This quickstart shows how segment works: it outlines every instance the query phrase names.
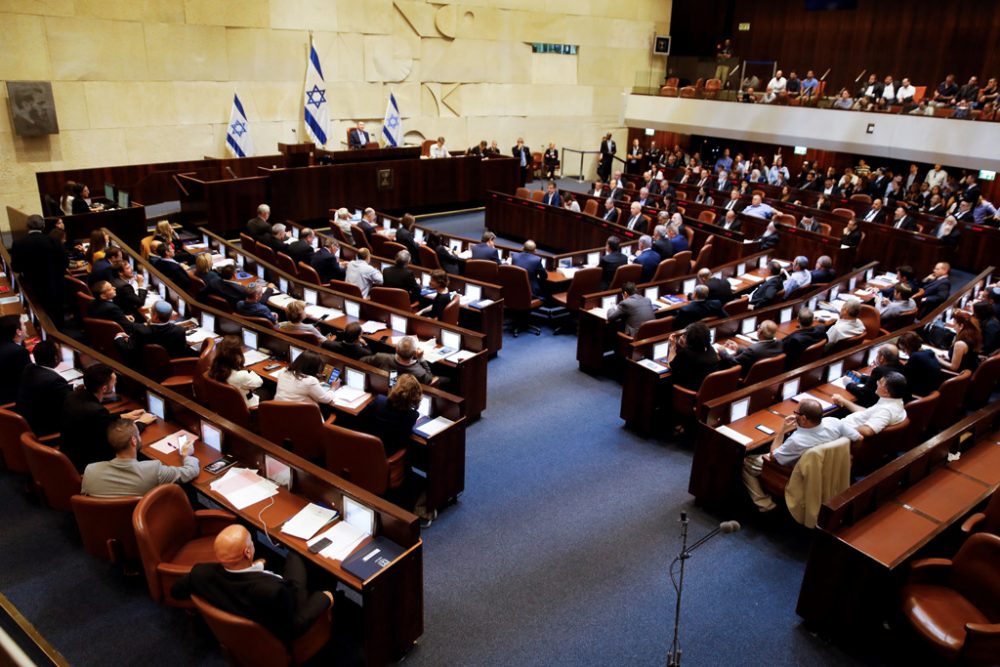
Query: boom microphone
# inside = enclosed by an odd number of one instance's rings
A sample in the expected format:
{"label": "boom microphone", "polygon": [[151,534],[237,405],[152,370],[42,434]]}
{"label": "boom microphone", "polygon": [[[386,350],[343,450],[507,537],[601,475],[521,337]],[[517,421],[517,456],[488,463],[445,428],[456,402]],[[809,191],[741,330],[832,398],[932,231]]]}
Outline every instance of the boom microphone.
{"label": "boom microphone", "polygon": [[742,529],[740,523],[734,520],[731,520],[720,523],[719,529],[721,533],[728,534],[736,532]]}

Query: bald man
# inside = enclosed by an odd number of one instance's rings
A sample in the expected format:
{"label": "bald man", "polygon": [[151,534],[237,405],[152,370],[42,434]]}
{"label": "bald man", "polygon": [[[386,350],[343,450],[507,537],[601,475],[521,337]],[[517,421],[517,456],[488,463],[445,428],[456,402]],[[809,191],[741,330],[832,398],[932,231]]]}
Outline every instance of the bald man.
{"label": "bald man", "polygon": [[232,525],[220,532],[214,541],[214,553],[218,562],[195,565],[190,572],[173,584],[172,595],[177,599],[189,599],[192,594],[198,595],[220,609],[252,620],[264,626],[284,642],[290,642],[303,634],[321,614],[333,604],[334,596],[330,591],[307,592],[305,563],[296,553],[290,552],[286,560],[283,576],[264,569],[264,559],[254,560],[254,546],[250,533],[242,525]]}

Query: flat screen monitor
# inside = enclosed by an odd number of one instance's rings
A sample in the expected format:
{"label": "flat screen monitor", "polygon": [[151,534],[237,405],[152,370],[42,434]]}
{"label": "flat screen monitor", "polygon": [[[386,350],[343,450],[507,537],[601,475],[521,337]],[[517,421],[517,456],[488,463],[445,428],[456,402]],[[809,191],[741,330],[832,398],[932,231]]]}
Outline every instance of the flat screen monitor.
{"label": "flat screen monitor", "polygon": [[162,397],[148,390],[147,395],[147,411],[162,420],[166,420],[165,413],[165,401]]}
{"label": "flat screen monitor", "polygon": [[253,350],[256,350],[258,345],[258,333],[244,328],[242,331],[242,339],[243,345]]}
{"label": "flat screen monitor", "polygon": [[441,342],[443,346],[457,350],[461,349],[461,335],[456,332],[445,330],[441,330]]}
{"label": "flat screen monitor", "polygon": [[363,391],[365,390],[365,373],[356,369],[348,368],[346,370],[346,385],[351,388]]}
{"label": "flat screen monitor", "polygon": [[116,202],[116,193],[114,184],[104,183],[104,198],[112,202]]}
{"label": "flat screen monitor", "polygon": [[200,425],[201,440],[206,445],[218,451],[222,452],[222,430],[218,427],[202,419]]}
{"label": "flat screen monitor", "polygon": [[481,287],[477,285],[467,284],[465,288],[465,294],[469,299],[470,301],[475,302],[480,301],[482,297],[482,291]]}
{"label": "flat screen monitor", "polygon": [[130,197],[129,192],[123,190],[119,190],[117,194],[117,202],[119,208],[128,208],[130,205]]}
{"label": "flat screen monitor", "polygon": [[201,329],[214,333],[215,331],[215,315],[205,312],[201,312]]}

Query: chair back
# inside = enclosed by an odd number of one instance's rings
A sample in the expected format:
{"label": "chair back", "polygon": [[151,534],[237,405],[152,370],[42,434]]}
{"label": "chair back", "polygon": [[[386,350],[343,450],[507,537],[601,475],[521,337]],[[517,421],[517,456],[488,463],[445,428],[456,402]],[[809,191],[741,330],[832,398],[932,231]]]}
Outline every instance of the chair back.
{"label": "chair back", "polygon": [[83,319],[84,331],[93,346],[101,353],[119,362],[124,361],[120,352],[114,341],[116,336],[124,331],[116,322],[85,317]]}
{"label": "chair back", "polygon": [[671,257],[660,262],[657,267],[652,279],[652,282],[657,282],[669,279],[674,276],[677,264],[676,260]]}
{"label": "chair back", "polygon": [[535,190],[531,192],[531,199],[536,202],[542,202],[545,195],[545,191],[541,190]]}
{"label": "chair back", "polygon": [[714,224],[716,217],[716,212],[705,209],[700,212],[697,219],[701,221],[705,222],[709,224]]}
{"label": "chair back", "polygon": [[[950,579],[951,586],[986,616],[994,624],[1000,623],[1000,577],[996,577],[996,568],[1000,560],[1000,537],[984,533],[979,533],[969,537],[959,550],[954,559]],[[997,653],[992,656],[994,662]]]}
{"label": "chair back", "polygon": [[316,403],[310,402],[276,401],[262,401],[258,407],[258,426],[262,436],[274,443],[280,445],[302,457],[314,461],[324,456],[324,450],[322,446],[324,421],[319,407]]}
{"label": "chair back", "polygon": [[275,252],[271,247],[261,243],[256,243],[254,254],[263,261],[272,265],[276,265],[277,261]]}
{"label": "chair back", "polygon": [[674,97],[678,97],[678,87],[675,85],[664,85],[660,90],[659,95],[661,96]]}
{"label": "chair back", "polygon": [[674,254],[673,258],[676,263],[675,271],[676,271],[675,277],[686,275],[690,273],[692,253],[690,250],[686,250]]}
{"label": "chair back", "polygon": [[150,235],[141,239],[140,244],[140,250],[142,258],[148,260],[151,250],[151,244],[154,239],[154,235]]}
{"label": "chair back", "polygon": [[880,318],[881,328],[888,332],[892,332],[912,324],[918,312],[918,308],[909,311],[905,311],[893,316]]}
{"label": "chair back", "polygon": [[598,203],[596,199],[588,199],[585,203],[581,213],[592,216],[596,216],[598,212]]}
{"label": "chair back", "polygon": [[904,441],[908,446],[904,449],[908,450],[923,442],[924,436],[928,429],[937,404],[940,399],[940,392],[935,391],[922,398],[917,398],[906,404],[906,412],[910,422],[910,430]]}
{"label": "chair back", "polygon": [[424,267],[433,270],[441,269],[442,268],[438,257],[435,251],[429,247],[421,244],[418,248],[420,264]]}
{"label": "chair back", "polygon": [[674,319],[673,315],[668,317],[656,318],[642,323],[638,328],[632,338],[637,341],[650,338],[656,337],[673,331]]}
{"label": "chair back", "polygon": [[498,266],[495,261],[489,260],[470,259],[466,261],[464,275],[468,278],[488,283],[497,284],[497,276]]}
{"label": "chair back", "polygon": [[189,294],[196,295],[199,299],[201,294],[206,288],[206,284],[203,279],[192,271],[188,274],[190,282]]}
{"label": "chair back", "polygon": [[460,297],[456,294],[444,309],[441,316],[440,321],[446,324],[453,325],[458,325],[460,309]]}
{"label": "chair back", "polygon": [[832,214],[843,218],[846,222],[854,218],[855,218],[855,213],[852,209],[846,208],[835,208],[832,210]]}
{"label": "chair back", "polygon": [[205,297],[205,303],[210,306],[226,313],[232,314],[235,311],[231,303],[223,297],[217,294],[207,294]]}
{"label": "chair back", "polygon": [[696,417],[700,418],[700,413],[704,404],[709,401],[735,391],[738,387],[739,376],[741,369],[738,365],[727,369],[713,372],[706,376],[697,394]]}
{"label": "chair back", "polygon": [[500,265],[498,269],[498,282],[502,286],[505,308],[517,311],[525,311],[532,309],[532,295],[527,272],[523,267],[508,265]]}
{"label": "chair back", "polygon": [[151,379],[157,382],[161,382],[172,375],[172,362],[168,353],[164,347],[158,344],[150,343],[143,345],[141,352],[143,369],[145,374]]}
{"label": "chair back", "polygon": [[730,318],[749,311],[749,296],[745,295],[737,299],[730,301],[723,305],[723,310]]}
{"label": "chair back", "polygon": [[430,147],[436,143],[436,140],[432,139],[426,139],[421,144],[421,155],[425,157],[430,157]]}
{"label": "chair back", "polygon": [[746,377],[743,382],[744,386],[749,386],[775,376],[783,372],[786,355],[783,353],[773,357],[759,360],[752,365],[748,371]]}
{"label": "chair back", "polygon": [[865,327],[864,340],[871,340],[879,336],[881,328],[881,321],[880,314],[874,306],[866,305],[861,305],[859,315],[859,319]]}
{"label": "chair back", "polygon": [[978,409],[986,404],[1000,379],[1000,355],[994,355],[982,362],[972,375],[965,401],[967,406],[972,409]]}
{"label": "chair back", "polygon": [[531,199],[531,192],[528,188],[524,187],[518,187],[515,191],[515,197],[522,199]]}
{"label": "chair back", "polygon": [[286,273],[290,274],[293,278],[298,278],[298,271],[297,266],[290,256],[282,252],[278,252],[276,255],[276,263],[278,268]]}
{"label": "chair back", "polygon": [[716,78],[706,80],[703,95],[704,99],[716,99],[721,88],[721,80]]}
{"label": "chair back", "polygon": [[826,339],[822,339],[806,348],[800,355],[798,361],[794,364],[799,367],[802,367],[815,362],[822,358],[824,353],[824,349],[826,344]]}
{"label": "chair back", "polygon": [[786,225],[793,228],[796,227],[797,223],[795,216],[787,213],[777,213],[773,216],[772,221],[778,224]]}
{"label": "chair back", "polygon": [[255,254],[256,246],[256,241],[248,234],[242,231],[239,236],[241,249],[246,253]]}
{"label": "chair back", "polygon": [[377,233],[371,236],[369,240],[372,252],[373,255],[382,258],[389,258],[390,256],[385,249],[385,245],[388,241],[387,238]]}
{"label": "chair back", "polygon": [[910,425],[909,419],[905,418],[901,422],[885,428],[880,432],[869,437],[865,437],[858,443],[852,443],[852,475],[867,474],[881,466],[885,459],[903,448],[903,440],[909,431]]}
{"label": "chair back", "polygon": [[412,311],[409,295],[405,290],[398,288],[381,287],[377,286],[371,288],[369,294],[369,299],[374,302],[389,306],[398,309],[406,311]]}
{"label": "chair back", "polygon": [[938,390],[941,396],[931,420],[931,427],[936,431],[941,431],[955,423],[961,415],[960,409],[971,382],[972,374],[970,370],[965,370],[956,376],[949,379],[942,383]]}
{"label": "chair back", "polygon": [[853,347],[865,340],[867,334],[860,334],[862,335],[853,336],[841,339],[828,348],[826,351],[828,355],[833,355]]}
{"label": "chair back", "polygon": [[374,436],[340,427],[334,424],[323,424],[324,434],[323,445],[325,449],[327,469],[376,495],[382,495],[388,490],[389,468],[383,445],[380,439]]}
{"label": "chair back", "polygon": [[692,86],[685,86],[679,89],[679,98],[696,98],[696,88]]}
{"label": "chair back", "polygon": [[310,265],[300,261],[297,266],[297,274],[300,279],[306,282],[316,285],[322,285],[321,279],[317,271]]}
{"label": "chair back", "polygon": [[276,329],[275,324],[268,318],[257,316],[250,316],[241,314],[240,317],[248,322],[254,323],[266,329]]}
{"label": "chair back", "polygon": [[203,391],[199,393],[199,399],[204,401],[210,409],[227,419],[245,428],[251,428],[251,416],[250,411],[241,391],[235,387],[228,384],[219,382],[206,375],[203,379]]}
{"label": "chair back", "polygon": [[[388,240],[383,243],[383,248],[384,256],[389,259],[394,259],[399,252],[406,250],[409,250],[403,244]],[[419,258],[411,258],[411,260],[415,260]]]}
{"label": "chair back", "polygon": [[205,384],[208,372],[211,366],[215,351],[215,339],[207,338],[202,344],[192,379],[192,387],[194,395],[199,401],[207,403],[204,397],[206,393]]}
{"label": "chair back", "polygon": [[160,564],[171,559],[181,547],[198,536],[198,529],[195,516],[184,490],[177,484],[159,485],[145,494],[136,506],[132,516],[135,537],[150,593],[154,601],[160,602],[166,595],[158,571]]}
{"label": "chair back", "polygon": [[679,87],[679,77],[668,77],[665,82],[665,86]]}
{"label": "chair back", "polygon": [[31,431],[21,433],[20,440],[24,455],[36,489],[49,507],[59,511],[71,511],[70,499],[72,496],[80,493],[81,477],[72,463],[66,455],[57,449],[39,442]]}
{"label": "chair back", "polygon": [[0,408],[0,457],[6,470],[18,474],[24,475],[31,474],[21,441],[22,434],[33,433],[30,426],[23,416],[11,410]]}
{"label": "chair back", "polygon": [[361,300],[364,299],[360,288],[355,284],[335,279],[330,279],[329,284],[330,288],[345,295]]}
{"label": "chair back", "polygon": [[368,240],[367,236],[359,225],[352,223],[351,226],[352,235],[354,239],[354,245],[358,248],[366,248],[372,251],[372,247]]}
{"label": "chair back", "polygon": [[712,244],[706,243],[700,250],[694,264],[691,268],[691,272],[696,272],[703,268],[707,268],[711,265],[712,251]]}
{"label": "chair back", "polygon": [[830,236],[832,232],[831,224],[820,222],[816,224],[818,224],[819,229],[819,233],[826,236]]}
{"label": "chair back", "polygon": [[248,618],[236,615],[219,609],[200,596],[192,595],[194,605],[232,662],[243,667],[272,667],[292,665],[293,660],[287,646],[264,626]]}
{"label": "chair back", "polygon": [[855,201],[862,202],[867,204],[871,204],[872,200],[870,195],[861,193],[853,194],[849,197],[850,201]]}
{"label": "chair back", "polygon": [[808,528],[815,528],[820,509],[826,501],[847,489],[850,485],[850,439],[843,437],[828,443],[824,443],[807,449],[796,463],[785,489],[785,499],[789,512],[796,521]]}
{"label": "chair back", "polygon": [[139,561],[139,553],[132,519],[134,511],[141,498],[140,496],[131,496],[108,498],[96,498],[80,495],[73,495],[69,501],[81,535],[85,551],[94,557],[109,561],[114,564]]}
{"label": "chair back", "polygon": [[315,334],[308,331],[294,330],[295,329],[277,328],[282,334],[302,342],[314,345],[319,345],[322,341],[322,339],[317,337]]}
{"label": "chair back", "polygon": [[[642,273],[642,266],[634,263],[622,264],[617,268],[608,289],[621,289],[627,282],[639,283]],[[505,304],[507,296],[505,292]]]}
{"label": "chair back", "polygon": [[566,303],[569,310],[573,312],[579,311],[583,296],[592,293],[599,291],[603,273],[603,270],[599,267],[592,267],[579,270],[573,275],[567,293]]}

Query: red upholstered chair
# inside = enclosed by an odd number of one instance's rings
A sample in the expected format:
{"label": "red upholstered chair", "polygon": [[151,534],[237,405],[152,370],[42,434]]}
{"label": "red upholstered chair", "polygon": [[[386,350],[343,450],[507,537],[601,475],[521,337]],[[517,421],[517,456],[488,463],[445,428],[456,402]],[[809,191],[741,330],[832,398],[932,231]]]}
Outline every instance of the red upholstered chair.
{"label": "red upholstered chair", "polygon": [[216,294],[208,294],[204,296],[205,304],[225,313],[232,314],[234,309],[230,302],[221,296]]}
{"label": "red upholstered chair", "polygon": [[[315,461],[323,457],[324,451],[322,445],[324,420],[318,405],[312,402],[272,401],[262,401],[258,407],[258,423],[261,435],[267,439],[286,448],[304,458]],[[334,422],[334,417],[330,416],[329,423]]]}
{"label": "red upholstered chair", "polygon": [[61,511],[71,511],[70,499],[72,496],[80,493],[81,477],[68,457],[56,448],[42,443],[30,431],[21,434],[20,439],[25,459],[39,495],[50,508]]}
{"label": "red upholstered chair", "polygon": [[714,224],[716,218],[716,214],[714,211],[706,210],[702,210],[698,216],[698,220],[705,222],[709,224]]}
{"label": "red upholstered chair", "polygon": [[599,291],[603,272],[599,266],[577,270],[571,281],[567,292],[554,294],[551,299],[564,306],[572,313],[579,311],[583,296],[592,293]]}
{"label": "red upholstered chair", "polygon": [[714,372],[706,376],[697,392],[677,385],[673,386],[672,404],[673,410],[679,421],[683,423],[701,419],[705,403],[709,401],[734,391],[738,388],[738,382],[741,369],[738,365],[731,368]]}
{"label": "red upholstered chair", "polygon": [[673,258],[676,263],[675,269],[676,273],[673,277],[677,277],[689,274],[690,273],[692,253],[690,250],[685,250],[674,254]]}
{"label": "red upholstered chair", "polygon": [[209,408],[223,417],[245,428],[252,429],[252,418],[251,411],[246,402],[241,391],[235,387],[228,384],[219,382],[206,375],[202,379],[202,385],[199,389],[198,396],[200,401],[204,402]]}
{"label": "red upholstered chair", "polygon": [[785,363],[785,354],[782,353],[774,357],[759,360],[751,366],[742,382],[743,386],[749,386],[773,377],[783,372]]}
{"label": "red upholstered chair", "polygon": [[583,214],[592,216],[596,216],[598,212],[598,203],[596,199],[590,199],[585,202],[582,212]]}
{"label": "red upholstered chair", "polygon": [[122,329],[117,323],[88,317],[83,317],[84,331],[92,346],[103,354],[119,362],[124,363],[124,359],[114,341],[117,335],[123,333]]}
{"label": "red upholstered chair", "polygon": [[855,218],[855,213],[852,209],[844,208],[835,208],[832,210],[832,214],[843,218],[845,222]]}
{"label": "red upholstered chair", "polygon": [[966,519],[963,523],[961,527],[962,532],[969,534],[979,532],[984,532],[996,535],[1000,535],[1000,493],[994,492],[989,502],[983,512],[977,512]]}
{"label": "red upholstered chair", "polygon": [[634,263],[620,265],[616,270],[608,289],[620,289],[628,282],[638,283],[641,277],[642,271],[642,266]]}
{"label": "red upholstered chair", "polygon": [[256,246],[257,245],[255,240],[245,232],[240,232],[240,247],[245,253],[255,254]]}
{"label": "red upholstered chair", "polygon": [[531,192],[531,197],[532,201],[538,202],[542,202],[544,198],[545,194],[545,190],[535,190]]}
{"label": "red upholstered chair", "polygon": [[543,305],[541,300],[533,297],[531,290],[527,272],[524,268],[510,265],[501,265],[498,269],[499,284],[503,287],[504,304],[505,308],[511,315],[511,333],[515,338],[522,331],[529,331],[540,336],[540,329],[529,324],[531,311]]}
{"label": "red upholstered chair", "polygon": [[972,375],[965,399],[966,406],[972,409],[978,409],[986,404],[1000,379],[1000,355],[994,355],[983,361]]}
{"label": "red upholstered chair", "polygon": [[617,331],[616,346],[616,354],[624,358],[631,358],[630,349],[630,344],[634,341],[639,341],[663,335],[672,331],[674,322],[674,317],[670,316],[668,317],[660,318],[647,321],[641,324],[633,337],[622,331]]}
{"label": "red upholstered chair", "polygon": [[657,282],[669,279],[677,272],[675,268],[677,264],[676,260],[672,258],[669,258],[661,261],[658,265],[651,282]]}
{"label": "red upholstered chair", "polygon": [[712,250],[713,246],[707,242],[700,250],[696,259],[690,270],[694,273],[699,271],[703,268],[708,268],[711,264]]}
{"label": "red upholstered chair", "polygon": [[515,197],[522,199],[531,199],[531,192],[528,188],[524,187],[518,187],[515,191]]}
{"label": "red upholstered chair", "polygon": [[720,89],[721,91],[722,84],[721,80],[716,78],[706,80],[703,92],[703,99],[717,99]]}
{"label": "red upholstered chair", "polygon": [[445,308],[442,313],[440,320],[443,323],[453,325],[457,325],[459,321],[460,305],[460,297],[456,294]]}
{"label": "red upholstered chair", "polygon": [[878,337],[881,331],[881,321],[880,314],[875,307],[868,305],[860,305],[859,319],[865,326],[864,340],[872,340]]}
{"label": "red upholstered chair", "polygon": [[[5,469],[16,474],[29,475],[30,471],[21,441],[21,436],[26,433],[34,435],[28,422],[19,414],[11,410],[0,408],[0,455]],[[35,439],[43,443],[55,441],[59,438],[58,434]]]}
{"label": "red upholstered chair", "polygon": [[391,490],[401,487],[406,477],[405,449],[401,449],[391,457],[386,457],[384,446],[378,437],[340,427],[334,424],[325,424],[323,444],[326,455],[326,468],[335,474],[344,478],[372,493],[381,496]]}
{"label": "red upholstered chair", "polygon": [[[145,344],[141,350],[144,372],[146,376],[163,385],[175,390],[190,389],[193,377],[198,360],[197,356],[172,359],[164,347],[157,344]],[[205,342],[203,340],[202,349],[204,349]]]}
{"label": "red upholstered chair", "polygon": [[420,255],[419,261],[422,266],[428,269],[435,270],[441,269],[440,261],[436,253],[429,246],[422,245],[417,247]]}
{"label": "red upholstered chair", "polygon": [[942,383],[938,390],[941,396],[931,419],[931,426],[934,431],[941,431],[954,424],[961,416],[961,408],[970,384],[972,375],[970,370],[965,370]]}
{"label": "red upholstered chair", "polygon": [[372,287],[369,293],[369,298],[371,301],[404,311],[412,311],[412,307],[409,299],[409,295],[405,290],[398,288],[376,287]]}
{"label": "red upholstered chair", "polygon": [[80,495],[73,495],[70,500],[71,507],[80,531],[85,551],[92,556],[108,561],[117,566],[140,561],[132,518],[134,510],[141,498],[137,496],[130,496],[110,498],[96,498]]}
{"label": "red upholstered chair", "polygon": [[176,484],[160,485],[148,492],[136,506],[132,519],[138,547],[150,594],[154,601],[162,601],[171,606],[192,607],[191,603],[174,599],[170,593],[171,587],[196,564],[215,562],[213,545],[215,537],[220,531],[236,522],[236,517],[228,512],[217,510],[193,510],[183,489]]}
{"label": "red upholstered chair", "polygon": [[298,278],[298,270],[296,264],[289,255],[279,251],[276,255],[276,264],[279,269],[290,275],[294,278]]}
{"label": "red upholstered chair", "polygon": [[665,85],[660,89],[659,94],[661,96],[674,97],[678,97],[678,89],[676,85],[673,86],[669,85]]}
{"label": "red upholstered chair", "polygon": [[277,260],[275,251],[270,247],[261,243],[256,243],[254,254],[261,260],[272,265],[276,265]]}
{"label": "red upholstered chair", "polygon": [[271,667],[303,664],[317,654],[330,640],[332,629],[332,607],[328,608],[301,637],[294,640],[289,647],[263,626],[249,619],[219,609],[200,596],[192,595],[192,602],[221,645],[232,664],[244,667]]}
{"label": "red upholstered chair", "polygon": [[[407,250],[405,246],[399,243],[392,241],[385,241],[383,244],[383,251],[387,259],[394,259],[399,252]],[[411,258],[411,260],[417,260],[418,258]]]}
{"label": "red upholstered chair", "polygon": [[749,296],[744,296],[737,299],[730,301],[723,305],[723,309],[727,316],[733,317],[749,311]]}
{"label": "red upholstered chair", "polygon": [[498,285],[498,266],[495,261],[488,260],[470,259],[466,261],[464,273],[465,277],[480,281]]}
{"label": "red upholstered chair", "polygon": [[865,475],[877,469],[891,455],[904,448],[904,441],[910,429],[910,422],[908,417],[901,422],[885,428],[880,432],[851,445],[852,464],[851,465],[852,475]]}
{"label": "red upholstered chair", "polygon": [[696,88],[692,86],[685,86],[679,89],[679,98],[697,98],[697,93]]}
{"label": "red upholstered chair", "polygon": [[279,328],[278,330],[284,335],[295,339],[302,342],[317,345],[321,344],[323,340],[312,333],[307,331],[298,331],[290,329],[285,329]]}
{"label": "red upholstered chair", "polygon": [[997,568],[1000,561],[1000,537],[987,533],[979,533],[969,537],[953,559],[931,558],[914,561],[911,566],[909,578],[901,593],[903,613],[913,629],[939,657],[949,662],[967,665],[996,665],[1000,650],[1000,579]]}
{"label": "red upholstered chair", "polygon": [[298,276],[303,281],[316,285],[322,285],[320,277],[317,271],[310,265],[300,261],[297,266]]}
{"label": "red upholstered chair", "polygon": [[352,223],[351,226],[352,233],[355,243],[354,245],[358,248],[366,248],[372,251],[372,247],[367,237],[361,227]]}
{"label": "red upholstered chair", "polygon": [[859,193],[855,194],[852,194],[849,199],[852,201],[856,201],[871,205],[872,201],[870,195]]}
{"label": "red upholstered chair", "polygon": [[[802,367],[814,363],[823,357],[826,343],[826,338],[806,348],[800,355],[798,361],[791,367],[787,370],[791,370],[795,367]],[[790,362],[786,358],[786,364]]]}
{"label": "red upholstered chair", "polygon": [[363,299],[362,293],[359,287],[355,284],[344,281],[334,279],[330,279],[329,285],[332,289],[345,295],[361,300]]}

